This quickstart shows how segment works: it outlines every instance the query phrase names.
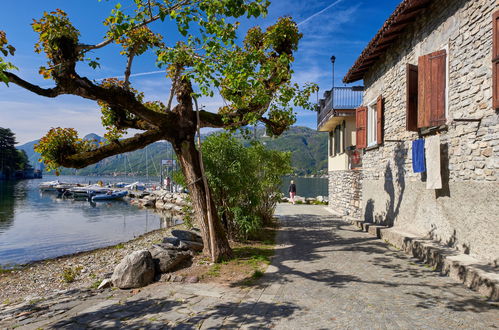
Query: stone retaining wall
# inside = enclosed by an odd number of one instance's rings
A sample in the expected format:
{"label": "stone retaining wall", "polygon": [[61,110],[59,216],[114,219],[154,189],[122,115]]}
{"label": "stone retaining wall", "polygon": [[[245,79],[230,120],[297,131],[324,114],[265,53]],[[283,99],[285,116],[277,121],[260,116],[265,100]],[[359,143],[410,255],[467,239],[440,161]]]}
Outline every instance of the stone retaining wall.
{"label": "stone retaining wall", "polygon": [[362,172],[355,170],[337,170],[335,171],[329,171],[329,178],[328,182],[329,188],[329,206],[331,209],[344,215],[350,215],[358,218],[361,214],[361,208],[360,210],[362,191]]}

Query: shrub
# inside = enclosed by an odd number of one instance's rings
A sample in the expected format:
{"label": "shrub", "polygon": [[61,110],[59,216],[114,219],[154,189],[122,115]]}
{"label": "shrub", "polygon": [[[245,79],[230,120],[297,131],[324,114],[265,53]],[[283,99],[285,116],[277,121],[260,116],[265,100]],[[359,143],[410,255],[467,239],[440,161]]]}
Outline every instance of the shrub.
{"label": "shrub", "polygon": [[279,189],[282,176],[292,173],[290,153],[270,150],[260,143],[254,141],[247,147],[228,133],[211,134],[203,143],[203,156],[208,179],[219,214],[226,228],[229,235],[232,239],[246,239],[250,236],[256,234],[262,226],[271,222],[275,207],[281,196]]}

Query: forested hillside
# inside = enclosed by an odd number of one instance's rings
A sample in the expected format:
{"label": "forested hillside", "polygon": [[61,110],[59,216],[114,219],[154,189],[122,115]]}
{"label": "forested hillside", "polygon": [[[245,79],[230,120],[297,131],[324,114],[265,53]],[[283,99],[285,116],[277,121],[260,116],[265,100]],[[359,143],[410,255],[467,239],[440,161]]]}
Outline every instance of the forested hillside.
{"label": "forested hillside", "polygon": [[[305,127],[291,127],[288,131],[284,132],[279,138],[273,138],[267,137],[263,128],[259,128],[251,134],[250,139],[257,139],[273,150],[288,151],[292,152],[292,163],[297,175],[305,175],[325,173],[327,168],[327,134]],[[61,174],[94,175],[146,175],[147,173],[152,176],[159,175],[161,159],[172,159],[172,151],[169,143],[163,142],[157,142],[143,149],[132,152],[110,157],[98,163],[79,170],[69,169],[62,169]],[[25,150],[31,163],[37,167],[39,166],[38,160],[40,156],[34,152],[33,147],[39,141],[33,141],[17,147],[18,149]],[[84,139],[99,141],[103,138],[95,134],[88,134]],[[244,138],[239,133],[238,138]]]}

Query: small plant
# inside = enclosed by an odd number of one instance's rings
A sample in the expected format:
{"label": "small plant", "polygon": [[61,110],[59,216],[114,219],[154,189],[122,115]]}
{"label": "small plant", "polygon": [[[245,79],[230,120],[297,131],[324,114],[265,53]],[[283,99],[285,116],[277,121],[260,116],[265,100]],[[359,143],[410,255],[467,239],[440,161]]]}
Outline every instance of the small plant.
{"label": "small plant", "polygon": [[183,216],[182,220],[184,225],[188,228],[186,229],[191,229],[194,227],[193,222],[192,213],[192,209],[190,205],[184,205],[182,208]]}
{"label": "small plant", "polygon": [[120,243],[116,245],[113,247],[116,249],[122,249],[126,246],[122,243]]}
{"label": "small plant", "polygon": [[94,281],[90,286],[91,289],[97,289],[101,283],[102,281],[100,280],[96,280],[98,281]]}
{"label": "small plant", "polygon": [[66,283],[70,283],[74,282],[76,278],[82,269],[82,268],[83,267],[79,266],[75,268],[74,269],[69,267],[68,268],[64,268],[63,271],[61,275],[62,279],[62,282]]}

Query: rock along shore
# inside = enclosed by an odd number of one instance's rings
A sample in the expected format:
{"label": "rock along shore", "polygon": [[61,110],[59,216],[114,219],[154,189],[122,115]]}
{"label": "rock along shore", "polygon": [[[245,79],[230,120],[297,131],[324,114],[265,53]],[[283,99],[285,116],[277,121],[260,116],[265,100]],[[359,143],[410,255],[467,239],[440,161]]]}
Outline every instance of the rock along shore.
{"label": "rock along shore", "polygon": [[171,231],[181,226],[160,229],[142,235],[132,240],[112,246],[35,262],[21,266],[11,271],[5,271],[0,274],[0,306],[4,307],[13,304],[34,301],[53,295],[68,291],[96,288],[101,281],[111,276],[116,265],[126,256],[137,250],[148,249],[154,244],[162,243],[164,237],[171,235]]}

